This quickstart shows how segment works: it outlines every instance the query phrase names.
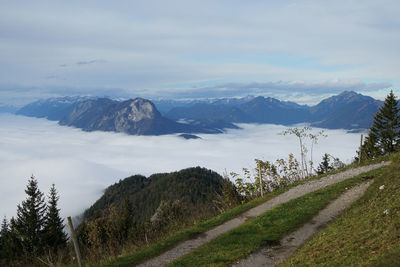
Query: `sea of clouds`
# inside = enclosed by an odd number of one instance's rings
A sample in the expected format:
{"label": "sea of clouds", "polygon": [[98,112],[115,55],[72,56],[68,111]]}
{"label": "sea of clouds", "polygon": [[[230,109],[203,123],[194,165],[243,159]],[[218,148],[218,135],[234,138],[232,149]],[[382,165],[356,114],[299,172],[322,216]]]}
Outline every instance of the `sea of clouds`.
{"label": "sea of clouds", "polygon": [[[240,172],[243,167],[252,168],[255,158],[274,161],[278,158],[285,158],[291,152],[299,156],[299,145],[296,137],[278,135],[288,127],[277,125],[240,124],[241,130],[228,130],[226,134],[210,135],[199,135],[202,139],[186,140],[175,135],[155,136],[131,136],[123,134],[106,132],[86,132],[70,127],[59,126],[57,122],[8,114],[0,114],[0,216],[15,217],[17,204],[26,198],[24,190],[31,175],[36,176],[41,191],[47,194],[52,183],[54,183],[60,195],[60,208],[63,216],[77,216],[98,199],[106,187],[124,178],[134,174],[142,174],[147,176],[154,173],[174,171],[193,166],[200,166],[212,169],[221,174],[232,171]],[[359,134],[349,133],[343,130],[324,130],[328,137],[320,139],[314,150],[314,162],[319,163],[323,154],[327,152],[347,163],[351,161],[359,144]]]}

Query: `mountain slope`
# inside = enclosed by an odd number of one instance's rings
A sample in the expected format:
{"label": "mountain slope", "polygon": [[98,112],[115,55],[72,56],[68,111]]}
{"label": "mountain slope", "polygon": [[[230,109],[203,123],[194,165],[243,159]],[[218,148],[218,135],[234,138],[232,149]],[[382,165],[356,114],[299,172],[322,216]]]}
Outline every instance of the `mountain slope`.
{"label": "mountain slope", "polygon": [[272,98],[266,98],[259,96],[260,97],[246,98],[247,101],[215,101],[211,103],[201,103],[190,106],[172,108],[166,115],[167,117],[175,119],[195,119],[197,120],[207,118],[222,120],[227,122],[244,123],[267,123],[290,124],[306,121],[309,117],[308,110],[304,107],[291,102],[285,102]]}
{"label": "mountain slope", "polygon": [[12,113],[12,114],[14,113],[19,109],[13,106],[8,105],[4,105],[0,104],[0,113]]}
{"label": "mountain slope", "polygon": [[324,128],[342,128],[346,129],[363,128],[368,128],[372,125],[373,118],[382,102],[374,99],[371,97],[347,91],[335,96],[331,97],[320,102],[318,105],[311,107],[310,111],[312,115],[313,126]]}
{"label": "mountain slope", "polygon": [[17,115],[21,115],[40,118],[46,118],[50,120],[61,120],[71,112],[75,104],[92,99],[93,98],[87,97],[62,97],[58,98],[51,98],[43,100],[39,100],[29,104],[23,107],[16,112]]}
{"label": "mountain slope", "polygon": [[186,107],[190,107],[199,104],[225,105],[232,106],[236,106],[247,102],[253,99],[255,97],[250,95],[245,97],[239,98],[222,98],[212,99],[178,100],[159,99],[151,100],[156,106],[159,111],[164,115],[174,108]]}
{"label": "mountain slope", "polygon": [[179,132],[191,132],[199,129],[164,118],[150,101],[140,98],[119,102],[104,98],[86,101],[75,104],[72,110],[67,116],[60,120],[60,125],[74,126],[82,129],[86,131],[92,131],[96,130],[121,132],[136,135],[154,135],[167,134]]}
{"label": "mountain slope", "polygon": [[217,211],[213,201],[216,199],[217,195],[221,194],[223,185],[226,182],[223,177],[215,172],[204,168],[196,167],[170,173],[154,174],[147,178],[141,175],[137,175],[126,178],[107,188],[102,197],[98,200],[86,211],[84,215],[86,219],[90,219],[96,216],[99,211],[106,211],[109,205],[113,204],[118,207],[122,205],[126,198],[130,200],[134,209],[134,217],[136,222],[140,223],[150,219],[155,213],[157,209],[163,201],[171,203],[179,200],[179,205],[184,206],[189,210],[192,215],[200,211],[210,214],[216,214]]}
{"label": "mountain slope", "polygon": [[349,129],[370,128],[374,116],[382,102],[366,96],[352,92],[346,91],[338,95],[328,98],[316,105],[311,107],[299,105],[295,103],[282,101],[272,98],[257,97],[249,99],[248,101],[237,104],[229,105],[217,102],[198,104],[191,106],[172,108],[166,115],[166,117],[177,119],[202,119],[206,118],[223,120],[227,122],[244,123],[269,123],[287,125],[299,123],[311,123],[312,126],[333,129]]}
{"label": "mountain slope", "polygon": [[196,104],[192,106],[188,107],[182,107],[174,108],[166,114],[167,117],[173,119],[183,119],[202,120],[207,119],[218,120],[222,120],[228,122],[236,122],[251,121],[251,116],[237,107],[224,104],[210,104],[202,103],[200,104]]}
{"label": "mountain slope", "polygon": [[206,119],[195,121],[180,123],[162,116],[153,103],[148,100],[140,98],[132,99],[124,101],[117,101],[106,98],[76,98],[67,97],[63,98],[54,98],[45,100],[37,101],[26,106],[19,110],[16,114],[42,118],[46,118],[50,120],[58,120],[60,125],[72,126],[88,131],[109,131],[120,132],[133,135],[156,135],[180,133],[209,133],[211,134],[222,133],[224,128],[238,128],[234,125],[224,121]]}
{"label": "mountain slope", "polygon": [[239,108],[251,117],[251,122],[259,123],[263,123],[284,124],[284,125],[293,124],[301,122],[305,122],[309,120],[309,113],[308,109],[304,107],[291,102],[286,102],[275,99],[270,97],[266,98],[262,97],[257,97],[252,100],[239,106]]}

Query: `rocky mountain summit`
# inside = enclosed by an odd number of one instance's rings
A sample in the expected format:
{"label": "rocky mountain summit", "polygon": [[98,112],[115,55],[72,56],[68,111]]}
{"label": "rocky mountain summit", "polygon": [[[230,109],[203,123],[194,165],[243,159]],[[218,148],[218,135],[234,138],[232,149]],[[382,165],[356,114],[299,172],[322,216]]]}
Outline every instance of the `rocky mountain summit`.
{"label": "rocky mountain summit", "polygon": [[347,129],[368,128],[371,126],[374,116],[382,104],[382,102],[371,97],[362,95],[352,91],[346,91],[338,95],[325,99],[318,104],[309,109],[311,114],[312,121],[312,125],[317,127],[334,129],[341,128]]}
{"label": "rocky mountain summit", "polygon": [[178,123],[163,117],[156,108],[150,101],[140,98],[119,102],[104,98],[99,99],[86,101],[75,104],[73,110],[67,116],[60,120],[61,125],[73,126],[88,131],[96,131],[94,130],[121,132],[134,135],[156,135],[180,132],[195,131],[186,125]]}
{"label": "rocky mountain summit", "polygon": [[67,97],[65,98],[42,100],[29,104],[18,111],[16,114],[58,120],[60,125],[71,126],[79,128],[85,131],[107,131],[120,132],[132,135],[158,135],[180,133],[208,133],[213,134],[218,133],[222,133],[224,128],[237,128],[233,124],[227,123],[219,124],[216,120],[208,121],[190,121],[182,123],[166,118],[160,113],[151,101],[141,98],[131,99],[123,101],[119,101],[106,98],[75,98]]}

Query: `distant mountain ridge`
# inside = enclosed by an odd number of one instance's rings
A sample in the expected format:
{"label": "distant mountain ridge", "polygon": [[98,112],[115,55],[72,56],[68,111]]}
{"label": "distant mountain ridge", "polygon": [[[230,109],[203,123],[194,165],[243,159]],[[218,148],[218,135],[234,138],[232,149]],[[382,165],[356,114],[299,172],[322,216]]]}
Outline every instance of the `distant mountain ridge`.
{"label": "distant mountain ridge", "polygon": [[8,105],[4,105],[0,104],[0,113],[14,113],[19,109],[13,106]]}
{"label": "distant mountain ridge", "polygon": [[44,117],[53,120],[58,120],[60,125],[73,126],[88,131],[107,131],[120,132],[133,135],[158,135],[180,133],[207,133],[214,134],[223,132],[222,128],[238,128],[231,123],[221,122],[222,127],[217,121],[197,121],[190,123],[180,123],[162,116],[153,103],[148,100],[141,98],[132,99],[123,101],[118,101],[105,98],[81,98],[69,98],[51,99],[35,102],[28,105],[19,110],[17,114],[36,117]]}
{"label": "distant mountain ridge", "polygon": [[371,127],[374,116],[383,102],[372,98],[372,97],[362,95],[351,91],[347,93],[347,91],[335,96],[325,99],[315,106],[311,107],[310,109],[312,121],[312,125],[317,127],[334,129],[341,128],[346,129],[367,128]]}
{"label": "distant mountain ridge", "polygon": [[51,98],[39,100],[32,103],[26,105],[17,111],[16,114],[21,115],[40,118],[46,118],[50,120],[60,120],[64,118],[67,114],[71,112],[75,104],[85,101],[91,100],[97,98],[81,96],[72,97],[69,96],[65,97]]}
{"label": "distant mountain ridge", "polygon": [[[382,102],[371,97],[362,95],[351,91],[346,91],[338,95],[330,97],[313,106],[301,105],[293,102],[281,101],[272,97],[252,96],[241,98],[207,99],[203,100],[155,100],[155,104],[148,100],[141,98],[131,99],[123,101],[112,100],[107,98],[73,97],[53,98],[39,101],[29,104],[17,111],[17,114],[56,120],[62,125],[78,127],[86,131],[92,131],[96,130],[122,132],[135,135],[155,135],[179,133],[222,133],[225,128],[239,128],[233,123],[266,123],[286,125],[291,125],[299,123],[308,123],[312,126],[333,129],[366,129],[370,127],[374,116]],[[157,105],[161,107],[163,113],[158,110]]]}
{"label": "distant mountain ridge", "polygon": [[338,95],[325,99],[315,106],[299,105],[295,103],[282,101],[268,97],[266,98],[261,96],[252,98],[248,101],[234,105],[207,103],[196,104],[191,106],[172,108],[165,116],[172,119],[201,119],[205,118],[222,120],[227,122],[238,123],[266,123],[288,125],[300,123],[309,123],[313,126],[317,127],[333,129],[366,129],[370,127],[374,116],[382,102],[371,97],[362,95],[351,91],[346,91]]}
{"label": "distant mountain ridge", "polygon": [[233,106],[245,103],[255,98],[255,96],[250,95],[240,98],[228,98],[206,99],[194,99],[189,100],[185,99],[181,100],[161,99],[150,99],[156,106],[160,112],[164,115],[168,113],[171,109],[179,107],[189,107],[198,104],[205,104],[222,105],[226,105]]}

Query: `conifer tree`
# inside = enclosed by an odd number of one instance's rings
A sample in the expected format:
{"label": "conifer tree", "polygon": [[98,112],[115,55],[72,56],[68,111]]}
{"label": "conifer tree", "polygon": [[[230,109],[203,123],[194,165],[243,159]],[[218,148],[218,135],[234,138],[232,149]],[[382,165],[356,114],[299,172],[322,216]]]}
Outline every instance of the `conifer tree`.
{"label": "conifer tree", "polygon": [[37,181],[32,174],[25,191],[28,196],[26,200],[22,202],[22,204],[17,206],[17,217],[15,221],[15,227],[20,241],[26,256],[35,256],[41,254],[43,247],[43,226],[45,222],[45,218],[44,216],[46,209],[43,193],[39,190]]}
{"label": "conifer tree", "polygon": [[129,232],[133,226],[134,222],[134,209],[131,200],[127,197],[126,197],[119,215],[119,225],[120,231],[122,235],[122,238],[127,239],[129,234]]}
{"label": "conifer tree", "polygon": [[58,249],[66,246],[67,240],[67,234],[63,231],[64,227],[63,220],[60,216],[58,206],[59,197],[54,184],[53,183],[48,196],[48,204],[46,213],[45,217],[44,234],[44,243],[52,249],[56,253]]}
{"label": "conifer tree", "polygon": [[18,234],[16,220],[13,216],[10,220],[9,225],[9,229],[8,233],[6,250],[5,252],[7,256],[7,261],[11,261],[15,259],[19,259],[23,254],[23,250],[21,242],[21,240]]}
{"label": "conifer tree", "polygon": [[1,225],[0,236],[1,237],[5,236],[8,232],[9,227],[8,224],[6,217],[4,217]]}
{"label": "conifer tree", "polygon": [[13,217],[10,221],[10,223],[9,224],[7,220],[5,216],[4,218],[1,225],[0,236],[0,266],[7,266],[11,264],[9,263],[18,258],[21,253],[21,248],[12,227]]}
{"label": "conifer tree", "polygon": [[317,174],[323,174],[328,172],[334,169],[330,163],[330,161],[329,154],[325,153],[322,159],[322,161],[319,165],[318,169],[317,170]]}
{"label": "conifer tree", "polygon": [[1,225],[0,236],[0,260],[4,260],[7,256],[6,251],[8,235],[9,231],[9,226],[6,217],[4,217],[4,218]]}
{"label": "conifer tree", "polygon": [[377,156],[396,151],[400,144],[399,142],[400,138],[400,122],[398,102],[392,91],[391,91],[385,100],[384,104],[379,109],[379,110],[375,116],[373,124],[370,130],[362,149],[366,156],[370,158],[373,158]]}

